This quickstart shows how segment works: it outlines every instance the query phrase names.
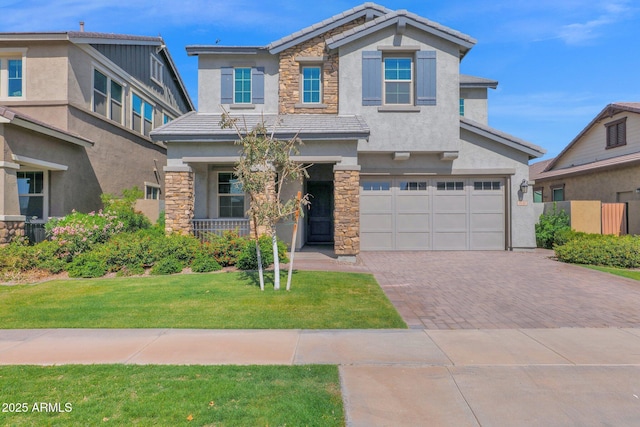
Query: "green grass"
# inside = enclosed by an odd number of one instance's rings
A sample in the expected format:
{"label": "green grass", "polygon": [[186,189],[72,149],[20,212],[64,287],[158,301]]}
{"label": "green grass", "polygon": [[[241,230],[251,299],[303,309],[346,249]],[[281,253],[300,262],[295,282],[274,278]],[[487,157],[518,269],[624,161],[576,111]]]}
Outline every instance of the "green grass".
{"label": "green grass", "polygon": [[[9,329],[32,328],[193,328],[216,329],[303,329],[406,328],[406,325],[371,275],[351,273],[298,271],[294,274],[291,291],[274,291],[270,285],[261,293],[257,284],[257,273],[190,274],[159,277],[136,277],[105,279],[83,279],[51,281],[35,285],[0,286],[0,328]],[[272,283],[272,273],[267,275],[267,283]],[[284,276],[282,287],[287,283]]]}
{"label": "green grass", "polygon": [[636,280],[640,280],[640,270],[633,270],[617,268],[599,266],[585,265],[585,267],[596,270],[628,278]]}
{"label": "green grass", "polygon": [[[281,366],[204,366],[68,365],[53,367],[21,366],[0,367],[0,403],[26,404],[27,412],[14,413],[15,407],[2,407],[12,412],[0,412],[0,425],[23,426],[45,425],[68,426],[84,425],[191,426],[209,425],[224,426],[344,426],[344,418],[337,367],[329,365]],[[39,410],[41,401],[52,406],[58,402],[62,412],[33,412],[34,403]]]}

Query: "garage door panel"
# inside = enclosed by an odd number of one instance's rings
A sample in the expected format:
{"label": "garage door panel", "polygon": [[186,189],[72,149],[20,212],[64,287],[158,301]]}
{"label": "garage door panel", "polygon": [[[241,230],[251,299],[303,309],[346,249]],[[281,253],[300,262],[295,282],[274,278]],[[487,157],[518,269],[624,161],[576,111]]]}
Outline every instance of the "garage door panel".
{"label": "garage door panel", "polygon": [[436,212],[467,212],[467,201],[465,195],[457,195],[453,196],[436,194],[434,201],[434,208]]}
{"label": "garage door panel", "polygon": [[393,228],[392,222],[393,220],[391,214],[386,214],[382,213],[380,214],[365,214],[361,216],[361,222],[360,226],[362,231],[378,231],[376,232],[385,231],[392,232]]}
{"label": "garage door panel", "polygon": [[390,233],[365,232],[367,233],[361,233],[361,244],[363,248],[367,248],[369,250],[390,250],[394,249],[393,244],[393,234],[389,232]]}
{"label": "garage door panel", "polygon": [[429,212],[430,208],[429,203],[429,196],[425,195],[417,196],[407,195],[403,195],[396,197],[396,212],[420,212],[425,213]]}
{"label": "garage door panel", "polygon": [[458,231],[465,231],[467,228],[466,224],[467,222],[467,215],[464,213],[453,213],[441,214],[439,213],[434,215],[434,220],[433,227],[434,231],[449,231],[453,230]]}
{"label": "garage door panel", "polygon": [[471,250],[505,250],[504,233],[490,232],[474,232],[471,237]]}
{"label": "garage door panel", "polygon": [[467,250],[467,234],[464,230],[463,232],[438,232],[434,234],[434,250]]}
{"label": "garage door panel", "polygon": [[397,214],[396,219],[396,232],[420,232],[429,231],[430,227],[430,216],[427,214],[404,214]]}
{"label": "garage door panel", "polygon": [[484,231],[488,230],[492,231],[497,230],[503,230],[504,226],[504,221],[502,213],[484,213],[480,214],[471,214],[471,229],[475,231]]}
{"label": "garage door panel", "polygon": [[391,213],[393,208],[392,205],[393,200],[390,194],[388,195],[376,195],[368,194],[360,197],[361,210],[365,212],[378,212],[382,211]]}
{"label": "garage door panel", "polygon": [[430,249],[430,234],[427,232],[413,232],[409,233],[403,232],[398,232],[396,235],[396,248],[400,250],[423,250]]}
{"label": "garage door panel", "polygon": [[471,197],[471,209],[473,212],[480,211],[502,211],[502,209],[504,198],[502,194],[489,194],[485,195],[475,195]]}

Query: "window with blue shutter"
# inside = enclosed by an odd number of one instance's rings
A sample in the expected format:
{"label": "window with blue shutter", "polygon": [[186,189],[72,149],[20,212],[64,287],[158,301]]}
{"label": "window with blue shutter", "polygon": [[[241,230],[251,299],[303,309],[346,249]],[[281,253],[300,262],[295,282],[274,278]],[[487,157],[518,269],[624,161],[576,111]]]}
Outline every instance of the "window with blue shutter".
{"label": "window with blue shutter", "polygon": [[362,105],[371,106],[382,105],[382,52],[378,51],[362,51]]}
{"label": "window with blue shutter", "polygon": [[418,51],[416,54],[416,105],[436,105],[436,51]]}
{"label": "window with blue shutter", "polygon": [[221,67],[221,104],[264,104],[264,68],[260,67],[246,68]]}

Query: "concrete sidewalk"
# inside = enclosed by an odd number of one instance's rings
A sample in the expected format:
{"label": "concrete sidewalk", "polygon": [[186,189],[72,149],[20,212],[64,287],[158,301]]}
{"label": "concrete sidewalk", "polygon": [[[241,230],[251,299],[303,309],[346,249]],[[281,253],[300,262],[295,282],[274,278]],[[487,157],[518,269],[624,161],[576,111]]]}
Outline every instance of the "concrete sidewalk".
{"label": "concrete sidewalk", "polygon": [[121,330],[60,329],[42,330],[0,330],[0,364],[36,364],[40,365],[112,363],[135,364],[339,364],[347,422],[351,426],[499,426],[602,425],[631,426],[640,423],[640,329],[605,329],[561,328],[562,329],[462,330],[189,330],[163,329]]}

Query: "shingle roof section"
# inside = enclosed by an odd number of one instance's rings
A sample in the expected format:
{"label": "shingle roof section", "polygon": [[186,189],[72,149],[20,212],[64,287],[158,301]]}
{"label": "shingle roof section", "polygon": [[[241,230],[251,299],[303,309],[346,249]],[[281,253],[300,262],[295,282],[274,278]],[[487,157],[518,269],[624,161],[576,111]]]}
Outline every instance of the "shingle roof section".
{"label": "shingle roof section", "polygon": [[326,42],[328,47],[332,49],[340,46],[345,43],[350,41],[355,38],[360,34],[367,34],[376,28],[391,24],[403,17],[420,25],[425,29],[443,36],[454,40],[467,48],[471,48],[477,41],[470,36],[405,10],[400,10],[391,12],[358,26],[330,38]]}
{"label": "shingle roof section", "polygon": [[[252,129],[263,120],[269,132],[275,127],[275,135],[279,138],[290,138],[299,133],[301,140],[357,139],[369,137],[369,128],[360,116],[343,116],[320,114],[299,114],[285,115],[267,114],[263,115],[257,114],[231,114],[232,118],[237,118],[240,129]],[[230,141],[239,139],[234,129],[223,129],[220,124],[223,115],[191,112],[151,132],[152,139],[159,141]]]}
{"label": "shingle roof section", "polygon": [[537,179],[544,170],[546,167],[553,159],[549,159],[541,161],[531,164],[529,167],[529,180],[533,180]]}
{"label": "shingle roof section", "polygon": [[153,42],[163,43],[163,39],[160,37],[146,36],[132,35],[109,33],[74,31],[66,32],[70,38],[81,38],[102,39],[124,41],[130,41]]}
{"label": "shingle roof section", "polygon": [[464,117],[460,117],[461,128],[463,128],[473,132],[478,132],[484,134],[499,142],[507,143],[508,145],[527,153],[533,157],[539,157],[545,154],[546,150],[536,145],[496,129],[468,119]]}
{"label": "shingle roof section", "polygon": [[498,81],[493,80],[480,77],[463,74],[460,74],[460,87],[487,87],[495,89],[498,85]]}
{"label": "shingle roof section", "polygon": [[391,10],[371,2],[368,2],[363,4],[342,12],[338,14],[303,29],[273,42],[266,47],[270,50],[276,50],[286,44],[296,41],[301,42],[306,40],[310,35],[319,30],[323,29],[328,30],[335,26],[341,21],[347,18],[353,17],[364,12],[369,11],[376,13],[380,15],[392,12]]}
{"label": "shingle roof section", "polygon": [[640,163],[640,152],[597,161],[585,164],[554,170],[544,171],[536,175],[536,179],[540,179],[555,178],[565,176],[584,174],[598,170],[629,166]]}
{"label": "shingle roof section", "polygon": [[3,117],[9,121],[13,121],[17,118],[22,120],[39,126],[64,135],[83,141],[88,144],[93,145],[94,142],[84,137],[53,126],[49,124],[36,119],[28,115],[21,112],[16,111],[0,105],[0,117]]}

